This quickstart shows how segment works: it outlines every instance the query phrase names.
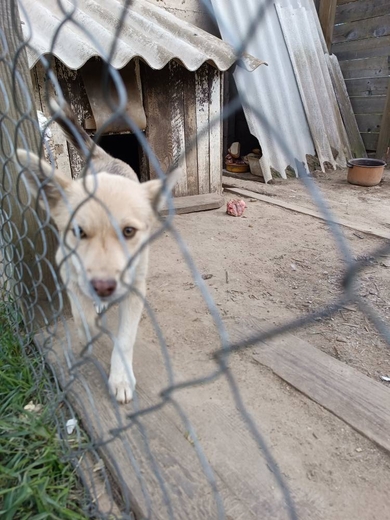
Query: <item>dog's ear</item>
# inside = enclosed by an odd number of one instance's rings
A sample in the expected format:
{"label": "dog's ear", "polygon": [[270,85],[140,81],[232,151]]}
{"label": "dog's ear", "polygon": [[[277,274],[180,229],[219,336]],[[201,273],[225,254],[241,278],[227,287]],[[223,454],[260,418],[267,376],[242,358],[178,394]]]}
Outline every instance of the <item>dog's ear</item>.
{"label": "dog's ear", "polygon": [[41,190],[44,192],[48,202],[51,207],[55,206],[62,197],[63,190],[70,186],[72,180],[57,170],[51,167],[46,161],[41,159],[33,153],[23,149],[17,149],[16,153],[18,162],[22,169],[22,175],[27,182],[30,191],[36,198]]}
{"label": "dog's ear", "polygon": [[142,184],[143,189],[146,190],[147,196],[151,202],[154,209],[159,211],[166,202],[169,195],[172,191],[178,179],[182,173],[181,168],[177,168],[169,173],[164,181],[160,179],[156,179],[146,182]]}

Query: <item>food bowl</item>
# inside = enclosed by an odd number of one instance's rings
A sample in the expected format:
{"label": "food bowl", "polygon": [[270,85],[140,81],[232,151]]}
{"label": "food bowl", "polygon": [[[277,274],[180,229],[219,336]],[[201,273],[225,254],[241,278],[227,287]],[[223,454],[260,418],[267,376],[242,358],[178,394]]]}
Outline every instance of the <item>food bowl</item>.
{"label": "food bowl", "polygon": [[237,173],[243,173],[248,172],[249,168],[250,167],[246,164],[236,164],[232,163],[234,164],[226,164],[226,170],[230,172]]}
{"label": "food bowl", "polygon": [[384,170],[386,163],[382,160],[363,158],[349,160],[347,164],[348,166],[348,172],[347,181],[351,184],[369,187],[378,185],[382,179]]}

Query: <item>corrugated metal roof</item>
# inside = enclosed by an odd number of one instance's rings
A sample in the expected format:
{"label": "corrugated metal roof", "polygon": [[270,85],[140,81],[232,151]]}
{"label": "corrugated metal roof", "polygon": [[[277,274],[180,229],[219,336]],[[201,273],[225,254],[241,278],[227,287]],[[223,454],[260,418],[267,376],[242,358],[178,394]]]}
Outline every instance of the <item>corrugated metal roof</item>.
{"label": "corrugated metal roof", "polygon": [[[74,2],[67,0],[19,0],[20,16],[23,22],[23,31],[30,44],[27,52],[30,69],[36,64],[40,56],[52,53],[69,68],[75,70],[84,65],[91,57],[99,56],[107,60],[123,8],[123,2],[116,0],[78,0]],[[125,20],[110,63],[119,70],[135,57],[142,58],[152,69],[160,69],[173,59],[177,59],[190,71],[196,70],[205,62],[209,62],[223,72],[234,64],[236,58],[233,48],[228,44],[191,24],[181,20],[167,11],[144,0],[133,0],[127,11]],[[256,69],[262,62],[246,54],[244,62],[248,71]],[[70,19],[65,22],[59,31],[53,47],[53,38],[66,15],[59,4],[68,12],[73,13]]]}
{"label": "corrugated metal roof", "polygon": [[306,83],[307,78],[314,86],[320,78],[312,82],[312,75],[321,70],[321,74],[325,73],[322,67],[318,66],[315,70],[307,67],[302,83],[298,85],[292,59],[278,15],[281,8],[296,10],[296,18],[307,16],[307,25],[302,24],[298,25],[295,20],[284,26],[284,31],[290,31],[291,38],[299,36],[302,57],[309,56],[311,60],[324,59],[324,51],[318,48],[318,42],[313,34],[318,25],[313,0],[302,0],[291,7],[291,0],[281,0],[274,2],[263,0],[230,0],[228,10],[225,0],[211,0],[222,37],[225,41],[237,46],[244,40],[253,21],[258,17],[260,7],[264,8],[255,30],[246,47],[246,51],[255,56],[261,56],[269,64],[249,74],[245,70],[237,68],[233,75],[241,97],[245,102],[243,107],[250,131],[259,140],[263,154],[260,162],[266,183],[278,172],[282,177],[286,177],[286,168],[290,165],[293,169],[297,161],[306,164],[306,155],[315,155],[317,151],[322,163],[327,162],[332,163],[345,161],[344,149],[338,148],[339,156],[336,162],[331,149],[335,142],[343,142],[342,135],[333,136],[328,133],[334,131],[334,126],[327,128],[327,119],[338,107],[334,107],[335,100],[322,96],[320,92],[312,91],[313,98],[318,100],[320,110],[315,113],[320,116],[316,130],[323,129],[323,139],[326,143],[325,149],[316,149],[320,144],[314,139],[308,120],[308,114],[302,101],[303,89],[312,87]]}

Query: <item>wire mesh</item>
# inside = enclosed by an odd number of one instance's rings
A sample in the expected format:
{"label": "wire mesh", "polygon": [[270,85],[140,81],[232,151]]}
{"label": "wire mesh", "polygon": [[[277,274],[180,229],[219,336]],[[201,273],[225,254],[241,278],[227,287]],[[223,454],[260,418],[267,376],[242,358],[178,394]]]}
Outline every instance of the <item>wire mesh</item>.
{"label": "wire mesh", "polygon": [[[198,466],[206,484],[196,499],[201,512],[203,496],[211,496],[212,511],[203,512],[203,518],[227,518],[226,499],[221,492],[219,475],[214,470],[191,419],[191,411],[178,397],[183,390],[206,388],[218,379],[226,381],[235,406],[258,448],[263,465],[270,469],[269,480],[280,490],[281,502],[264,511],[264,517],[274,517],[275,511],[283,511],[284,518],[297,519],[298,515],[289,485],[266,439],[251,416],[229,364],[231,354],[314,323],[320,318],[330,317],[348,303],[355,303],[390,345],[390,330],[375,308],[359,295],[358,279],[371,260],[390,254],[390,244],[383,245],[360,260],[355,259],[321,192],[304,165],[296,161],[295,168],[325,220],[345,265],[340,296],[327,306],[265,331],[259,330],[237,340],[230,339],[224,320],[174,220],[173,201],[165,174],[144,134],[126,112],[126,90],[119,72],[111,65],[127,14],[132,7],[131,0],[123,1],[111,48],[107,55],[94,34],[75,20],[74,13],[82,7],[77,1],[70,4],[57,0],[64,15],[52,43],[52,47],[64,26],[72,24],[99,49],[106,68],[101,86],[112,111],[111,116],[94,137],[97,142],[108,126],[120,116],[137,139],[147,159],[164,183],[162,190],[168,201],[168,216],[160,219],[148,238],[140,243],[135,254],[130,254],[119,222],[98,194],[100,173],[94,146],[90,148],[76,126],[59,107],[44,124],[38,124],[32,84],[26,75],[25,52],[30,43],[22,37],[16,4],[11,2],[12,27],[8,33],[1,31],[1,152],[2,172],[1,195],[1,261],[2,295],[8,306],[10,318],[23,348],[27,349],[33,336],[43,362],[35,378],[46,377],[52,400],[52,407],[66,455],[73,461],[90,495],[90,504],[86,516],[106,518],[197,518],[190,506],[176,497],[169,474],[172,461],[167,453],[162,457],[156,442],[156,431],[166,425],[160,411],[167,411],[168,418],[175,414],[194,448]],[[137,273],[146,257],[148,246],[168,232],[172,237],[213,321],[219,344],[215,343],[215,368],[206,367],[201,377],[177,378],[170,350],[156,312],[144,293],[144,281],[137,283]],[[139,316],[142,309],[156,336],[161,355],[158,378],[150,369],[149,377],[157,380],[155,400],[135,390],[131,405],[121,406],[112,394],[107,375],[107,360],[96,347],[99,343],[116,345],[118,340],[109,313],[117,314],[130,309],[123,305],[129,297]],[[95,328],[90,327],[84,315],[83,294],[72,298],[74,321],[70,317],[67,295],[73,290],[72,270],[77,263],[81,284],[89,280],[88,265],[80,252],[84,230],[78,230],[78,216],[92,201],[97,203],[94,207],[95,216],[104,213],[116,235],[119,248],[127,258],[118,282],[123,290],[119,296],[103,304],[96,297]],[[53,207],[50,190],[56,162],[50,143],[50,129],[55,129],[56,121],[66,123],[76,145],[87,159],[80,180],[83,195],[76,205],[65,186],[55,188],[65,202],[62,207],[68,213],[60,234],[50,217]],[[233,28],[226,26],[224,32],[232,32],[238,63],[255,31],[261,31],[264,10],[273,8],[273,1],[259,2],[258,12],[245,35],[238,37]],[[47,77],[46,98],[50,97],[53,88],[59,104],[62,108],[67,94],[62,90],[49,56],[40,56]],[[45,158],[49,171],[42,177],[42,166],[35,168],[31,154],[24,163],[16,158],[16,148],[26,149]],[[222,116],[225,120],[249,102],[237,96],[224,107]],[[191,483],[185,458],[176,462],[178,472]],[[196,146],[196,138],[222,122],[219,114],[206,127],[200,130],[191,146]],[[133,380],[122,350],[118,349],[116,362],[127,368],[126,379]],[[282,146],[286,146],[272,122],[266,121],[267,127]],[[115,86],[119,102],[113,102],[109,89],[110,80]],[[260,106],[249,106],[259,120],[264,120]],[[78,419],[76,430],[68,434],[69,419]],[[74,329],[85,329],[81,346]],[[58,244],[61,253],[56,264],[53,254]],[[31,196],[31,187],[35,183],[38,199]],[[16,36],[17,44],[11,48],[10,34]],[[109,409],[109,424],[101,411]],[[204,0],[204,7],[213,15],[210,4]],[[22,1],[18,6],[28,20]],[[133,490],[134,481],[138,483],[140,492]],[[16,317],[20,311],[23,317],[21,323]],[[107,499],[103,506],[102,495]]]}

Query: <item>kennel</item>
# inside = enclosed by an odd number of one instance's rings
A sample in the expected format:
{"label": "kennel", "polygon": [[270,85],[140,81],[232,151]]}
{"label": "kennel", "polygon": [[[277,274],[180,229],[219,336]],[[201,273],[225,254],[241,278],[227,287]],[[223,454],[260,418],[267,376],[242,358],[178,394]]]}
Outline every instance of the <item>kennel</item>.
{"label": "kennel", "polygon": [[[32,72],[37,109],[49,117],[48,96],[57,96],[58,85],[84,128],[92,134],[104,126],[104,135],[100,143],[111,154],[129,163],[136,171],[142,181],[154,178],[157,174],[135,136],[122,118],[110,119],[112,114],[102,90],[103,58],[111,57],[111,63],[121,76],[127,93],[126,112],[145,135],[164,172],[174,164],[180,164],[184,173],[175,189],[176,209],[182,212],[214,208],[222,205],[222,113],[223,72],[231,68],[237,58],[232,48],[215,36],[163,9],[143,0],[134,1],[126,14],[120,37],[111,54],[111,47],[122,9],[115,0],[107,0],[103,3],[93,2],[80,2],[80,8],[59,32],[53,48],[52,41],[62,13],[47,0],[26,0],[23,4],[31,29],[32,36],[27,50],[29,66]],[[81,158],[52,124],[50,141],[56,165],[75,177],[83,167]],[[251,71],[262,62],[246,55],[242,64]],[[89,28],[89,36],[79,29],[77,25]],[[29,28],[25,22],[23,28],[27,37]],[[49,77],[53,72],[56,77],[52,82]],[[115,94],[112,83],[111,91]]]}

